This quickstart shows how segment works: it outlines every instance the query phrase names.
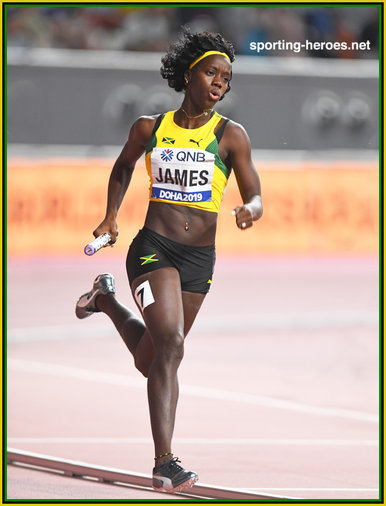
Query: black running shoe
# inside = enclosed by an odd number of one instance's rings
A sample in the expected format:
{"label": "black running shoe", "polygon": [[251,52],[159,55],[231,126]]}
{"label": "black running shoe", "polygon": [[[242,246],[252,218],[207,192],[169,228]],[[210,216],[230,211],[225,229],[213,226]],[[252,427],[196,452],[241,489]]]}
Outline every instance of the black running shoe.
{"label": "black running shoe", "polygon": [[198,475],[191,471],[187,471],[178,465],[179,459],[176,457],[161,465],[157,472],[154,467],[153,470],[153,478],[152,485],[154,490],[171,493],[183,491],[192,487],[198,479]]}

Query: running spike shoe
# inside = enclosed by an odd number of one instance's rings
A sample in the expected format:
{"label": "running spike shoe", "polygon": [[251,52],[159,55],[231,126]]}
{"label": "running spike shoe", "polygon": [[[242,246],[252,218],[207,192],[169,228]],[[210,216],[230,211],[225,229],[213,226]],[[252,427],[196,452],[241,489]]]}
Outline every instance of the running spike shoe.
{"label": "running spike shoe", "polygon": [[153,474],[152,486],[154,490],[172,493],[183,491],[192,487],[198,479],[198,474],[184,469],[177,463],[182,462],[176,457],[161,465],[157,472],[154,467]]}
{"label": "running spike shoe", "polygon": [[113,275],[109,273],[105,273],[97,276],[93,284],[91,291],[81,296],[77,302],[75,311],[76,315],[79,319],[83,319],[89,317],[95,312],[101,312],[96,306],[95,302],[98,295],[102,294],[106,294],[110,293],[115,294],[115,283]]}

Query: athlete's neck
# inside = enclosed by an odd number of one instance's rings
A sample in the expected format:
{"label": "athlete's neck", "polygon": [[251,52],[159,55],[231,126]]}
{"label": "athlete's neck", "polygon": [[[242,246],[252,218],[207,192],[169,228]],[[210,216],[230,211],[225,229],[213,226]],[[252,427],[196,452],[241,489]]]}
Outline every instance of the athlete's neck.
{"label": "athlete's neck", "polygon": [[193,129],[198,128],[206,124],[212,117],[214,113],[213,109],[206,110],[195,108],[196,109],[190,108],[189,110],[189,105],[185,105],[185,100],[180,108],[175,112],[174,116],[174,120],[177,125],[183,128],[188,129]]}

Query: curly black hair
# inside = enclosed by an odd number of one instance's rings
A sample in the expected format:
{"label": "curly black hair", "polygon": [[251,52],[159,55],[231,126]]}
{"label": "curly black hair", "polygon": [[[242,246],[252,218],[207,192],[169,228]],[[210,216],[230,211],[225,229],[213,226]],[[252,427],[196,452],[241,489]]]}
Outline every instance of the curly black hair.
{"label": "curly black hair", "polygon": [[[203,33],[191,33],[189,27],[183,27],[181,32],[178,37],[177,41],[170,46],[168,51],[165,56],[161,59],[162,66],[160,70],[161,76],[168,81],[168,85],[178,92],[185,89],[184,75],[189,66],[193,61],[206,52],[211,50],[223,52],[227,54],[232,63],[235,59],[233,46],[230,42],[225,40],[219,33],[201,32]],[[230,84],[228,85],[227,93],[230,89]]]}

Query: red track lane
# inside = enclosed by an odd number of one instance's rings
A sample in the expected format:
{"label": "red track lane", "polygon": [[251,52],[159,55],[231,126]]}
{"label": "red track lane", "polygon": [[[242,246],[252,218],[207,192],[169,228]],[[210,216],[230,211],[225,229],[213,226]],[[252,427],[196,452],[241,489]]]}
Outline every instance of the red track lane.
{"label": "red track lane", "polygon": [[[176,424],[174,450],[185,466],[197,471],[202,482],[224,487],[250,489],[270,494],[319,499],[378,499],[378,366],[377,291],[378,275],[376,259],[220,259],[217,264],[213,286],[186,344],[185,357],[179,372],[181,391]],[[110,271],[116,275],[118,298],[133,307],[124,272],[124,259],[103,254],[95,258],[10,260],[8,271],[8,445],[13,448],[148,474],[151,470],[153,453],[148,416],[145,379],[134,369],[131,357],[103,314],[79,322],[74,315],[74,304],[79,295],[88,290],[96,273]],[[158,499],[160,494],[118,487],[8,466],[8,498],[50,499],[119,498]]]}

